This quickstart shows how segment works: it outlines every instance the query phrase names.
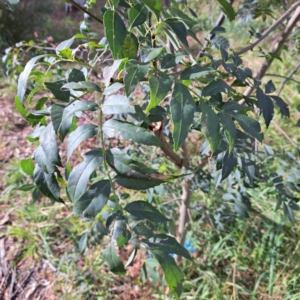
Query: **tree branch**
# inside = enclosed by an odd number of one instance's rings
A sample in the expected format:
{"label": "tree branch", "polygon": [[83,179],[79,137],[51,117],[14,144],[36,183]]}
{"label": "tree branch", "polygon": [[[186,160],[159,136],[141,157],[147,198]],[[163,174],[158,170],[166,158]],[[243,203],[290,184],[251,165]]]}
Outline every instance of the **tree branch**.
{"label": "tree branch", "polygon": [[[290,7],[280,18],[263,33],[261,37],[246,47],[241,49],[240,51],[236,52],[236,55],[240,55],[250,50],[251,50],[258,44],[262,41],[277,27],[293,12],[296,8],[300,6],[300,1],[298,1]],[[287,27],[288,29],[288,26]]]}
{"label": "tree branch", "polygon": [[103,24],[103,21],[101,20],[93,14],[91,13],[83,7],[78,4],[73,0],[66,0],[65,2],[71,3],[74,6],[78,9],[89,15],[91,17],[100,23]]}
{"label": "tree branch", "polygon": [[[280,96],[281,93],[284,87],[284,86],[288,80],[292,80],[291,77],[297,72],[300,67],[300,61],[297,66],[292,70],[282,82],[279,90],[277,95]],[[299,81],[298,83],[300,84]]]}

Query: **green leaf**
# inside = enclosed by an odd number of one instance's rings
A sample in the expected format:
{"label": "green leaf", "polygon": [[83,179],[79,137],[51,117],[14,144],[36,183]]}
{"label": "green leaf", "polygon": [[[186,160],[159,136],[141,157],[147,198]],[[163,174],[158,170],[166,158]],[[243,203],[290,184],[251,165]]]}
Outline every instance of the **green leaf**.
{"label": "green leaf", "polygon": [[84,155],[84,161],[77,165],[72,171],[69,176],[67,187],[67,191],[71,201],[75,203],[85,192],[90,176],[94,170],[100,166],[103,160],[103,155],[101,149],[96,149],[88,152]]}
{"label": "green leaf", "polygon": [[235,92],[235,90],[225,83],[223,80],[219,79],[218,80],[210,82],[202,91],[202,96],[212,96],[218,93],[222,93]]}
{"label": "green leaf", "polygon": [[20,191],[29,191],[35,188],[36,186],[32,184],[25,184],[17,188],[16,189]]}
{"label": "green leaf", "polygon": [[144,201],[135,201],[126,205],[124,208],[127,212],[136,217],[139,219],[147,219],[153,222],[165,222],[169,220],[163,215],[154,207],[148,202]]}
{"label": "green leaf", "polygon": [[137,55],[138,47],[139,46],[138,41],[136,37],[133,33],[128,33],[121,48],[121,51],[120,56],[124,58],[132,59],[136,59]]}
{"label": "green leaf", "polygon": [[159,20],[160,13],[162,9],[163,6],[161,1],[157,0],[142,0],[142,1],[156,16],[157,20]]}
{"label": "green leaf", "polygon": [[80,254],[81,253],[83,253],[87,246],[88,234],[89,233],[84,233],[78,242],[78,246]]}
{"label": "green leaf", "polygon": [[171,291],[174,295],[176,299],[180,299],[179,298],[182,292],[182,285],[184,278],[184,276],[182,272],[176,264],[174,258],[162,251],[156,250],[155,251],[151,251],[151,253],[157,260],[161,266],[163,270],[165,277],[167,283]]}
{"label": "green leaf", "polygon": [[283,101],[281,97],[275,96],[271,96],[279,108],[280,109],[280,113],[284,116],[290,117],[290,114],[288,105]]}
{"label": "green leaf", "polygon": [[261,132],[261,128],[259,122],[245,115],[241,114],[232,114],[233,118],[236,119],[239,124],[244,131],[249,135],[255,138],[259,141],[262,142],[263,138],[263,136]]}
{"label": "green leaf", "polygon": [[232,151],[235,144],[236,137],[237,131],[234,123],[231,117],[225,114],[221,113],[220,114],[220,120],[224,128],[224,132],[228,143],[229,152],[231,152]]}
{"label": "green leaf", "polygon": [[23,71],[20,75],[18,81],[18,86],[17,95],[21,104],[23,105],[24,103],[24,98],[27,86],[27,82],[31,72],[35,65],[36,61],[40,60],[39,59],[51,55],[41,55],[34,57],[28,61]]}
{"label": "green leaf", "polygon": [[141,63],[135,60],[131,60],[127,62],[125,66],[125,70],[127,73],[124,78],[125,92],[127,97],[133,92],[137,84],[145,77],[148,72],[149,68],[149,63]]}
{"label": "green leaf", "polygon": [[34,157],[40,167],[41,168],[42,168],[45,173],[53,173],[56,167],[57,166],[61,166],[61,162],[60,160],[58,148],[56,140],[55,132],[51,121],[44,130],[40,137],[40,145],[34,152]]}
{"label": "green leaf", "polygon": [[27,118],[26,114],[26,110],[24,106],[23,106],[19,100],[19,98],[17,95],[15,98],[15,104],[17,108],[18,111],[22,117],[26,120]]}
{"label": "green leaf", "polygon": [[263,115],[267,129],[270,123],[273,118],[274,114],[274,106],[272,101],[270,98],[270,97],[263,93],[263,91],[259,88],[257,88],[256,96],[258,100],[258,104],[259,108]]}
{"label": "green leaf", "polygon": [[228,177],[234,168],[237,164],[237,159],[235,153],[233,152],[226,151],[226,152],[223,158],[222,167],[222,179],[220,180],[223,180]]}
{"label": "green leaf", "polygon": [[68,91],[63,91],[61,90],[65,83],[66,83],[65,80],[58,80],[60,81],[52,82],[45,82],[45,85],[47,88],[53,95],[57,100],[60,100],[64,102],[69,102],[70,94],[70,92]]}
{"label": "green leaf", "polygon": [[95,218],[97,215],[107,203],[111,190],[110,180],[101,180],[91,185],[78,200],[74,201],[74,205],[73,210],[75,214],[80,215],[86,218]]}
{"label": "green leaf", "polygon": [[119,120],[110,119],[104,123],[102,128],[105,135],[106,135],[110,138],[114,138],[122,140],[126,140],[143,144],[148,145],[158,146],[159,147],[165,145],[158,140],[158,139],[145,129],[141,127],[136,126],[130,123],[118,121]]}
{"label": "green leaf", "polygon": [[128,259],[128,260],[125,266],[126,267],[130,266],[133,262],[136,256],[138,249],[139,248],[135,247],[132,252],[129,258]]}
{"label": "green leaf", "polygon": [[157,77],[152,77],[149,79],[150,93],[150,101],[146,109],[147,113],[148,112],[153,108],[157,106],[166,96],[170,90],[173,82],[172,78],[166,74],[161,72],[159,72]]}
{"label": "green leaf", "polygon": [[235,18],[235,13],[230,3],[227,2],[227,0],[217,0],[219,3],[221,7],[221,9],[228,18],[230,21],[230,22],[234,20]]}
{"label": "green leaf", "polygon": [[80,143],[89,138],[91,138],[95,136],[98,132],[98,126],[91,124],[85,124],[80,126],[77,129],[71,133],[68,139],[67,144],[67,159],[69,160],[71,155],[78,146]]}
{"label": "green leaf", "polygon": [[150,251],[155,250],[160,250],[169,254],[171,253],[179,255],[184,257],[190,260],[192,260],[192,259],[188,250],[178,243],[176,239],[173,237],[168,235],[162,234],[157,234],[148,239],[149,240],[143,239],[142,242],[144,243],[148,246]]}
{"label": "green leaf", "polygon": [[66,73],[66,81],[70,83],[71,82],[75,82],[75,83],[83,81],[85,81],[85,76],[82,71],[75,68],[71,69],[69,69]]}
{"label": "green leaf", "polygon": [[32,176],[33,176],[34,168],[34,164],[32,158],[28,158],[28,159],[21,160],[20,164],[22,169],[27,175]]}
{"label": "green leaf", "polygon": [[105,35],[107,39],[110,49],[112,52],[113,58],[116,59],[119,52],[120,51],[125,39],[127,35],[127,31],[124,23],[120,16],[118,15],[116,11],[108,10],[104,13],[103,19],[105,30]]}
{"label": "green leaf", "polygon": [[295,220],[294,213],[291,207],[284,202],[283,201],[284,209],[284,214],[289,220],[292,224],[295,224]]}
{"label": "green leaf", "polygon": [[153,169],[149,168],[144,164],[131,158],[131,157],[122,151],[117,148],[112,148],[106,152],[106,156],[107,162],[116,172],[117,174],[126,176],[130,177],[143,178],[150,178],[151,174],[159,174]]}
{"label": "green leaf", "polygon": [[276,90],[276,89],[272,81],[273,80],[269,80],[266,85],[265,88],[265,92],[266,94],[275,92]]}
{"label": "green leaf", "polygon": [[180,79],[182,80],[193,79],[206,76],[207,75],[213,73],[217,72],[216,71],[215,69],[208,67],[202,67],[198,65],[194,65],[185,69],[181,74]]}
{"label": "green leaf", "polygon": [[100,87],[96,84],[91,82],[84,81],[81,81],[77,82],[70,82],[65,84],[60,88],[65,89],[70,89],[82,91],[94,91],[101,92],[101,91]]}
{"label": "green leaf", "polygon": [[76,100],[65,107],[57,105],[56,104],[52,105],[51,114],[51,116],[53,123],[54,128],[56,133],[59,137],[61,141],[63,141],[65,137],[69,132],[72,124],[72,119],[76,112],[81,111],[94,111],[100,108],[99,107],[96,103],[90,101],[84,100]]}
{"label": "green leaf", "polygon": [[127,225],[126,220],[123,215],[117,219],[114,224],[112,239],[116,241],[116,242],[119,247],[125,245],[128,241],[130,239],[131,235],[127,228]]}
{"label": "green leaf", "polygon": [[8,0],[0,0],[0,9],[11,11],[13,11],[13,8],[11,4]]}
{"label": "green leaf", "polygon": [[137,26],[141,25],[147,20],[148,16],[148,10],[146,6],[144,4],[140,3],[139,4],[132,6],[128,13],[129,21],[131,28]]}
{"label": "green leaf", "polygon": [[188,16],[181,10],[174,8],[169,8],[168,11],[172,17],[176,18],[177,20],[185,24],[186,29],[190,29],[191,28],[197,24],[197,22],[192,19]]}
{"label": "green leaf", "polygon": [[43,172],[41,168],[37,165],[36,165],[33,176],[33,179],[37,187],[43,195],[49,198],[54,201],[61,202],[63,203],[63,201],[60,197],[60,189],[56,178],[53,172],[48,174]]}
{"label": "green leaf", "polygon": [[189,45],[187,41],[187,32],[185,26],[179,21],[175,19],[166,19],[164,21],[175,34],[176,36],[179,40],[185,47],[186,50],[189,50]]}
{"label": "green leaf", "polygon": [[102,112],[105,114],[114,114],[131,113],[135,113],[135,109],[131,106],[129,101],[128,98],[122,95],[115,94],[106,98],[102,107]]}
{"label": "green leaf", "polygon": [[143,63],[144,62],[148,62],[153,60],[159,56],[165,49],[164,47],[161,47],[157,48],[147,48],[145,52],[145,54],[142,58]]}
{"label": "green leaf", "polygon": [[113,245],[110,244],[102,253],[104,258],[108,265],[111,272],[118,275],[122,275],[126,274],[126,271],[124,267],[123,263],[118,256]]}
{"label": "green leaf", "polygon": [[175,151],[177,151],[186,138],[188,134],[190,125],[193,123],[193,120],[195,108],[195,103],[187,88],[183,85],[179,83],[176,83],[173,91],[170,105],[170,109],[172,120],[174,126],[173,131],[173,147]]}
{"label": "green leaf", "polygon": [[56,48],[56,54],[59,55],[60,55],[60,51],[67,49],[69,49],[73,43],[75,39],[75,37],[73,37],[69,39],[64,41],[59,44],[58,45]]}
{"label": "green leaf", "polygon": [[138,178],[130,178],[125,176],[117,175],[114,180],[117,184],[129,189],[138,190],[145,190],[152,187],[159,185],[162,183],[164,183],[164,180],[154,179],[148,178],[144,179]]}
{"label": "green leaf", "polygon": [[178,65],[186,55],[186,54],[179,52],[174,55],[169,53],[165,55],[161,61],[161,68],[163,69],[167,69],[172,68]]}
{"label": "green leaf", "polygon": [[256,170],[256,166],[255,162],[248,160],[246,160],[242,159],[242,168],[246,174],[249,180],[251,186],[253,185],[253,181],[255,176]]}
{"label": "green leaf", "polygon": [[200,107],[202,114],[201,119],[202,131],[205,136],[209,142],[211,150],[214,153],[218,150],[221,140],[219,119],[218,115],[213,111],[211,107],[207,105],[207,104],[204,100],[200,100]]}

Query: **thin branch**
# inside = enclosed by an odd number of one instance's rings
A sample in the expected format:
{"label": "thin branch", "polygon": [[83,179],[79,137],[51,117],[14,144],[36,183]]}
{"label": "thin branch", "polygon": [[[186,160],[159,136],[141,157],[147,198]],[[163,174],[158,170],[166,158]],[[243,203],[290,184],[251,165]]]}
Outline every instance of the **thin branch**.
{"label": "thin branch", "polygon": [[[297,72],[300,67],[300,61],[297,66],[289,73],[285,79],[285,80],[282,81],[280,88],[277,95],[280,96],[281,93],[284,87],[284,86],[288,80],[292,80],[291,77]],[[299,81],[298,83],[300,84]]]}
{"label": "thin branch", "polygon": [[103,21],[101,20],[93,14],[87,10],[83,7],[78,4],[73,0],[67,0],[66,2],[70,3],[78,9],[89,15],[91,17],[100,23],[103,24]]}
{"label": "thin branch", "polygon": [[[279,40],[274,47],[272,53],[278,53],[286,41],[292,30],[296,25],[298,21],[300,18],[300,7],[298,7],[288,23],[285,29],[282,33],[279,39]],[[255,78],[258,80],[262,79],[265,75],[270,66],[274,60],[274,58],[269,59],[271,60],[265,60],[265,61],[262,65]],[[253,86],[247,88],[244,94],[246,96],[252,95],[251,94],[254,89]],[[287,12],[297,5],[298,6],[300,5],[300,1],[297,2],[297,3],[292,6],[291,7],[283,16],[287,14]],[[276,21],[274,24],[277,23]]]}
{"label": "thin branch", "polygon": [[276,74],[266,73],[265,76],[276,77],[285,79],[285,81],[292,81],[298,84],[300,84],[300,81],[295,80],[295,79],[287,77],[290,75],[286,76]]}
{"label": "thin branch", "polygon": [[236,52],[236,55],[240,55],[250,50],[251,50],[258,44],[262,41],[277,27],[300,5],[300,1],[298,1],[290,7],[280,18],[263,33],[261,37],[246,47],[241,49],[240,51]]}
{"label": "thin branch", "polygon": [[288,135],[280,126],[276,121],[272,120],[272,122],[275,126],[286,138],[293,146],[299,149],[299,147]]}

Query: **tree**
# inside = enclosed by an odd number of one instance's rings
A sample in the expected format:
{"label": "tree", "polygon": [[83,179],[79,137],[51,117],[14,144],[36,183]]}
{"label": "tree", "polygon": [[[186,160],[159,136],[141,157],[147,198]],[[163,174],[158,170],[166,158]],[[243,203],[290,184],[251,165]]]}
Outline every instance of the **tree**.
{"label": "tree", "polygon": [[[224,179],[231,188],[222,196],[232,202],[234,211],[241,216],[247,217],[252,209],[248,189],[256,187],[263,183],[271,186],[270,194],[277,196],[277,207],[283,207],[285,215],[294,222],[294,211],[298,210],[299,186],[292,177],[284,176],[269,168],[269,162],[275,158],[285,160],[287,169],[296,162],[294,177],[299,175],[299,162],[292,153],[279,153],[265,145],[265,153],[258,148],[263,141],[263,135],[258,116],[262,114],[266,129],[271,124],[276,106],[284,117],[289,117],[289,108],[282,98],[274,93],[276,89],[271,80],[263,87],[260,80],[273,59],[280,58],[278,53],[299,18],[300,0],[291,5],[281,17],[262,33],[250,30],[254,41],[238,51],[231,50],[227,39],[223,35],[226,29],[218,24],[210,31],[211,37],[203,47],[197,37],[197,15],[184,1],[180,4],[174,1],[169,9],[165,10],[160,0],[143,0],[130,3],[123,0],[107,1],[99,18],[89,10],[77,7],[104,26],[105,37],[98,43],[89,40],[88,33],[77,35],[59,44],[53,52],[43,53],[29,60],[19,78],[16,105],[20,113],[35,129],[28,139],[39,144],[32,157],[20,162],[24,172],[31,176],[35,184],[34,193],[40,192],[54,202],[72,201],[74,213],[91,222],[90,231],[83,234],[79,243],[80,251],[84,251],[88,243],[94,244],[107,234],[111,241],[102,253],[111,271],[117,274],[126,274],[126,269],[116,250],[130,242],[135,247],[126,266],[132,262],[138,250],[144,250],[151,254],[161,266],[170,289],[176,298],[180,297],[184,277],[171,253],[192,260],[190,254],[183,246],[188,225],[190,197],[193,189],[205,189],[204,182],[221,188]],[[243,65],[242,54],[255,48],[292,14],[291,18],[283,30],[281,40],[272,52],[260,52],[267,60],[260,75],[254,76],[251,70]],[[152,201],[154,193],[159,193],[159,186],[181,180],[183,187],[176,240],[172,213],[161,209]],[[73,166],[70,159],[75,149],[84,141],[97,136],[94,148],[84,154],[83,161]],[[149,163],[156,156],[160,159],[166,158],[178,168],[177,174],[162,172]],[[199,150],[202,156],[195,155],[192,160],[186,142],[192,132],[205,140]],[[236,12],[226,0],[218,0],[221,9],[230,21],[235,21]],[[123,201],[131,195],[126,190],[146,191],[147,200]],[[57,141],[67,144],[67,158],[63,161],[60,155]],[[200,51],[192,53],[187,37],[193,38],[198,44]],[[266,7],[255,7],[256,17],[271,14]],[[142,89],[143,99],[132,98],[138,85]],[[92,71],[103,75],[103,80],[90,81]],[[205,168],[208,158],[214,161],[216,172]],[[88,60],[81,59],[77,53],[81,50],[88,52]],[[88,41],[72,49],[72,45],[78,38]],[[111,63],[103,69],[101,63],[111,57]],[[93,93],[94,102],[85,98]],[[32,103],[33,96],[40,96],[36,102]],[[92,8],[93,1],[89,1],[88,9]],[[248,87],[247,94],[241,92]],[[22,45],[30,48],[35,45]],[[6,0],[0,2],[8,5]],[[69,0],[74,6],[76,2]]]}

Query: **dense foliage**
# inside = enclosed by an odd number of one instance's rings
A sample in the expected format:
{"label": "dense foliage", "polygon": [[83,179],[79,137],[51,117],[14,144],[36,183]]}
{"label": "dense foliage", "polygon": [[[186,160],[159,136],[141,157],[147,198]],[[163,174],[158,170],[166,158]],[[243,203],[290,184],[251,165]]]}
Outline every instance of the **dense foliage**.
{"label": "dense foliage", "polygon": [[[54,202],[73,203],[73,212],[91,223],[90,230],[83,233],[79,246],[81,252],[85,251],[86,245],[98,243],[104,236],[109,236],[110,242],[103,251],[103,255],[111,271],[117,274],[126,274],[126,267],[131,264],[138,250],[144,250],[155,258],[162,268],[167,283],[175,298],[180,297],[184,277],[171,253],[192,260],[190,253],[175,238],[175,212],[158,207],[161,195],[171,196],[168,186],[176,190],[170,183],[182,181],[188,191],[200,189],[207,192],[210,185],[215,185],[224,199],[233,204],[233,218],[237,215],[247,217],[252,210],[249,189],[263,185],[268,187],[266,193],[277,199],[277,208],[282,207],[286,216],[294,222],[294,211],[298,210],[300,165],[294,153],[277,152],[265,144],[265,151],[258,150],[258,143],[263,143],[264,136],[258,118],[261,114],[267,129],[277,109],[285,118],[290,116],[288,105],[280,96],[275,94],[276,88],[271,80],[264,86],[243,63],[241,55],[257,45],[265,36],[254,31],[249,32],[255,40],[252,46],[236,51],[230,48],[225,28],[221,26],[211,27],[211,37],[204,49],[197,36],[199,29],[196,12],[184,1],[180,4],[174,1],[171,7],[166,10],[160,0],[145,0],[130,2],[122,0],[106,1],[99,18],[90,13],[104,28],[105,36],[99,42],[91,41],[87,32],[88,24],[88,13],[81,27],[82,33],[60,43],[53,52],[44,52],[28,61],[18,80],[18,93],[15,100],[19,113],[36,129],[26,139],[38,145],[31,158],[21,161],[23,171],[32,177],[35,185],[26,185],[22,189],[32,190],[36,198],[40,192]],[[83,161],[75,165],[72,160],[73,153],[81,143],[93,137],[95,141],[94,147],[83,155]],[[130,242],[135,248],[125,267],[118,255],[117,247],[121,247]],[[226,0],[217,0],[228,20],[235,21],[236,13]],[[195,153],[188,153],[187,140],[192,139],[197,142],[205,138]],[[160,167],[165,158],[173,163],[179,169],[176,174]],[[135,194],[129,190],[146,191],[142,200],[131,200]],[[59,143],[66,143],[67,157],[63,160],[59,151]],[[197,43],[198,53],[192,52],[188,41],[192,38]],[[283,167],[279,169],[270,168],[270,163],[274,160],[280,161]],[[253,95],[246,96],[242,93],[247,86],[255,90]],[[222,212],[218,212],[217,224],[222,228]],[[76,40],[85,40],[78,47],[71,48]],[[80,52],[88,53],[86,61],[81,57]],[[101,79],[92,77],[92,73],[102,74]],[[271,54],[262,52],[262,56],[274,58]],[[210,159],[210,167],[205,169],[206,161]],[[268,15],[267,11],[256,16]]]}

